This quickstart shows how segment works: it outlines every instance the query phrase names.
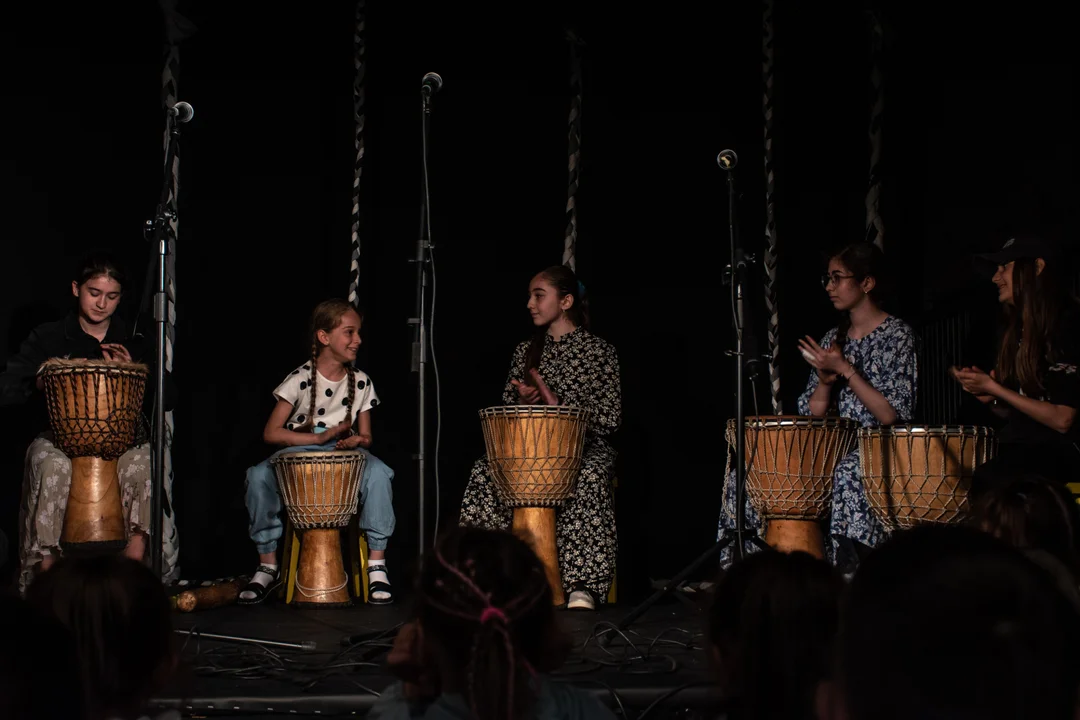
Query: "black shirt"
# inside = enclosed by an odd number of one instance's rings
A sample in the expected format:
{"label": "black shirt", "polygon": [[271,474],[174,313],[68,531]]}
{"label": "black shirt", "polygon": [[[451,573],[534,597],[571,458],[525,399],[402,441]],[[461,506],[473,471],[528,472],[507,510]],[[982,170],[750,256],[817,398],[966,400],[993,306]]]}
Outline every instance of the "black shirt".
{"label": "black shirt", "polygon": [[[43,324],[34,329],[22,344],[18,353],[9,359],[6,370],[0,375],[0,406],[23,404],[39,393],[36,386],[37,372],[43,363],[52,358],[103,360],[101,342],[83,330],[75,313],[71,313],[61,320]],[[130,338],[124,319],[113,315],[104,342],[123,345],[137,364],[155,360],[147,357],[152,348],[140,338]],[[153,407],[153,370],[148,378],[143,410],[149,416]],[[170,374],[166,373],[165,410],[172,409],[175,397]],[[37,403],[40,417],[33,418],[38,426],[44,427],[47,423],[43,403]]]}
{"label": "black shirt", "polygon": [[[1059,405],[1080,408],[1080,332],[1080,311],[1074,310],[1068,313],[1053,344],[1055,357],[1045,359],[1041,372],[1043,391],[1036,399]],[[1000,442],[1020,444],[1057,446],[1076,451],[1080,461],[1080,422],[1074,422],[1069,432],[1063,434],[1010,407],[1008,411],[1007,422],[998,435]],[[1008,384],[1011,390],[1020,392],[1014,381]]]}

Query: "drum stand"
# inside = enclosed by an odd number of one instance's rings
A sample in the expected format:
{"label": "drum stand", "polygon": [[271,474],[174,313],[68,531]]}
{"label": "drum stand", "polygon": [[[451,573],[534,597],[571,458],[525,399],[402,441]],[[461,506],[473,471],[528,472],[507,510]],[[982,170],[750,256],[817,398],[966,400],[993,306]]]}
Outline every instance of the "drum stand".
{"label": "drum stand", "polygon": [[[739,245],[736,227],[736,198],[733,171],[738,159],[734,152],[725,149],[717,158],[718,163],[727,173],[730,250],[729,264],[724,273],[724,282],[731,287],[736,343],[735,351],[727,353],[736,359],[736,455],[735,479],[736,501],[736,528],[732,531],[725,529],[717,542],[681,571],[663,587],[631,611],[617,626],[617,631],[624,631],[662,597],[672,592],[715,555],[734,542],[735,557],[741,560],[745,556],[744,520],[746,463],[745,456],[744,368],[752,365],[750,376],[754,380],[759,359],[753,352],[748,361],[744,352],[744,314],[743,287],[745,270],[753,261],[753,257],[745,254]],[[756,532],[748,539],[763,550],[772,550]],[[601,636],[609,640],[616,633],[611,632]]]}

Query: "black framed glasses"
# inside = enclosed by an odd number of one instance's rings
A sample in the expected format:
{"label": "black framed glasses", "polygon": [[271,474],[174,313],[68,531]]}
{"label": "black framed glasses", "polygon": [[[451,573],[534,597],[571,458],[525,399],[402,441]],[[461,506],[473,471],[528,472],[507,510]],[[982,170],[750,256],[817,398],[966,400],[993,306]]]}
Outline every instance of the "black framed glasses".
{"label": "black framed glasses", "polygon": [[835,272],[821,276],[821,281],[823,288],[827,288],[831,282],[837,284],[842,280],[856,277],[850,274],[844,275]]}

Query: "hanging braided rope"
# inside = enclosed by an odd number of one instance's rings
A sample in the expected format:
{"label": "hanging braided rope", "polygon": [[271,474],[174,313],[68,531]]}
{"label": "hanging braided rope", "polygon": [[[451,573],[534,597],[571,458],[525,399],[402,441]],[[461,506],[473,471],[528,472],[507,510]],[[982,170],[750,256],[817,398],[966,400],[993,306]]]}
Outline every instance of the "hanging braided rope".
{"label": "hanging braided rope", "polygon": [[365,116],[364,112],[365,94],[364,82],[365,76],[365,0],[358,0],[356,7],[354,39],[355,50],[354,61],[355,74],[353,91],[354,101],[355,138],[354,143],[356,154],[354,169],[352,204],[350,284],[348,298],[352,306],[358,306],[360,240],[359,236],[360,214],[360,185],[365,151],[364,136]]}
{"label": "hanging braided rope", "polygon": [[566,37],[570,44],[571,66],[571,86],[572,96],[568,124],[569,151],[568,166],[569,174],[568,197],[566,208],[567,224],[565,233],[562,263],[576,272],[577,215],[576,196],[579,184],[581,129],[582,83],[579,47],[582,43],[573,30],[567,30]]}
{"label": "hanging braided rope", "polygon": [[[168,191],[167,206],[173,213],[166,230],[168,236],[167,245],[170,251],[165,259],[165,288],[167,309],[165,327],[165,371],[171,373],[173,368],[176,315],[175,258],[178,227],[177,199],[180,158],[179,148],[175,148]],[[179,542],[173,507],[173,488],[174,478],[172,456],[174,429],[174,413],[169,411],[165,413],[164,488],[163,516],[161,525],[162,539],[162,580],[168,582],[178,579]],[[164,15],[167,44],[162,76],[162,97],[163,109],[171,107],[178,101],[179,53],[179,42],[195,29],[190,23],[176,12],[176,0],[162,0],[161,5]],[[169,140],[168,127],[165,128],[162,152],[167,152]]]}
{"label": "hanging braided rope", "polygon": [[880,196],[881,192],[880,173],[880,166],[882,151],[882,121],[884,98],[882,87],[881,59],[883,44],[883,30],[879,15],[875,12],[870,12],[871,32],[871,108],[869,128],[870,162],[868,188],[865,201],[866,211],[866,240],[874,242],[882,250],[885,232],[880,210]]}
{"label": "hanging braided rope", "polygon": [[782,403],[780,397],[780,346],[778,324],[777,281],[777,238],[775,212],[775,180],[772,151],[773,147],[772,122],[774,113],[773,102],[773,20],[774,0],[764,0],[763,21],[763,104],[764,126],[764,164],[766,183],[766,248],[764,258],[766,276],[764,285],[766,305],[768,315],[768,337],[770,352],[770,384],[772,405],[775,414],[782,415]]}

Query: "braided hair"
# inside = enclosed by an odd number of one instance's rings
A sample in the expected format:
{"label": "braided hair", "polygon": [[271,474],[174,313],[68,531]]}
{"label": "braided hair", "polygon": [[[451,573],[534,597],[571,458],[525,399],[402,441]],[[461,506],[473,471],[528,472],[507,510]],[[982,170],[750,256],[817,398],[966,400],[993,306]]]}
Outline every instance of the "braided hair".
{"label": "braided hair", "polygon": [[457,690],[466,698],[476,720],[521,720],[531,715],[536,699],[533,675],[558,669],[569,647],[556,625],[552,592],[541,563],[526,543],[509,533],[472,528],[455,528],[445,535],[423,561],[418,578],[417,615],[425,643],[431,642],[433,652],[442,659],[439,670],[455,674],[441,677],[442,691]]}
{"label": "braided hair", "polygon": [[[296,432],[307,432],[313,429],[315,419],[317,396],[317,360],[324,347],[318,337],[318,331],[331,332],[340,324],[345,314],[352,310],[363,320],[363,315],[348,301],[333,298],[317,305],[313,312],[310,323],[311,357],[311,374],[308,383],[310,390],[309,408],[306,421],[300,426],[296,428]],[[351,364],[345,364],[348,384],[346,400],[346,419],[351,425],[353,417],[352,413],[356,390],[355,371]]]}
{"label": "braided hair", "polygon": [[[875,281],[874,288],[867,293],[870,299],[877,307],[882,308],[887,300],[888,290],[884,252],[872,242],[859,242],[848,246],[832,256],[852,274],[855,282],[860,283],[868,277],[873,277]],[[850,312],[843,312],[833,344],[843,353],[851,326]]]}

